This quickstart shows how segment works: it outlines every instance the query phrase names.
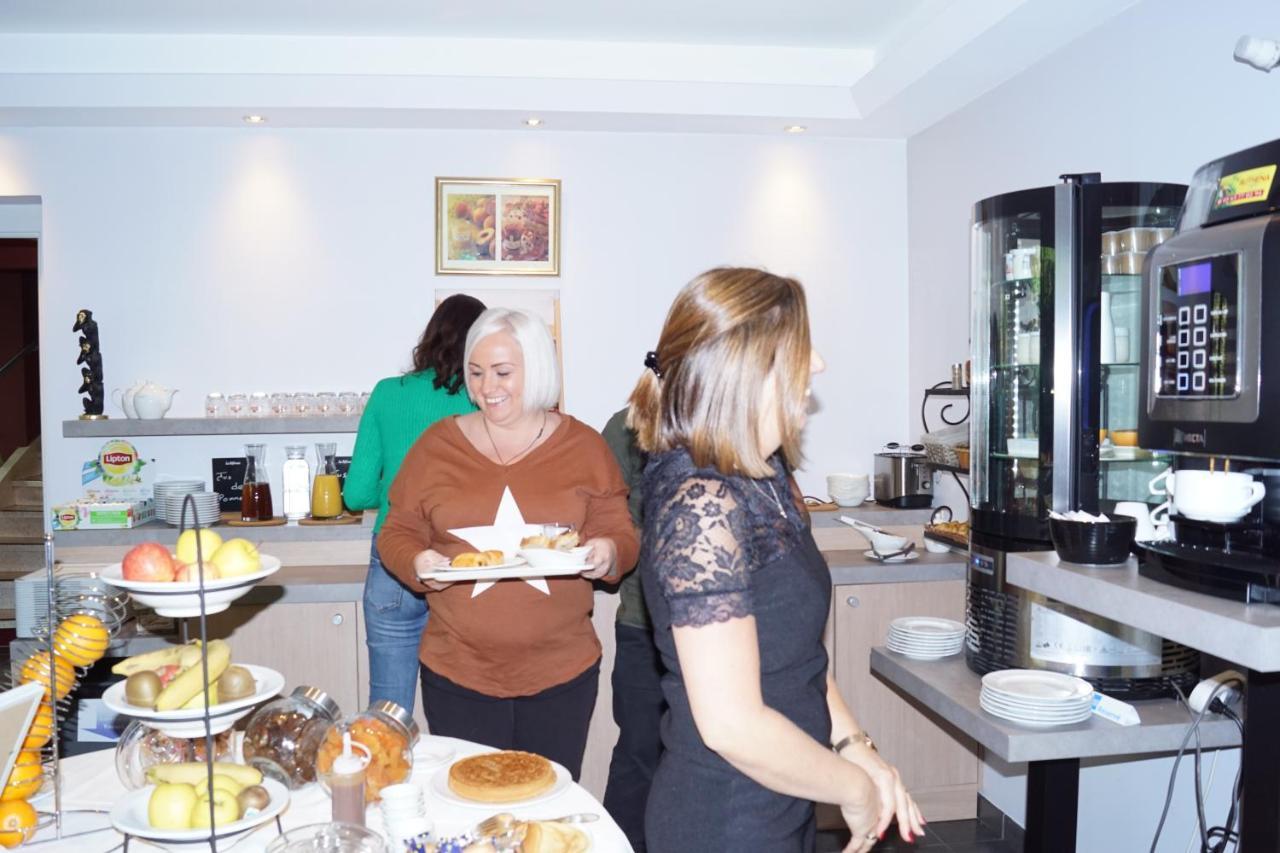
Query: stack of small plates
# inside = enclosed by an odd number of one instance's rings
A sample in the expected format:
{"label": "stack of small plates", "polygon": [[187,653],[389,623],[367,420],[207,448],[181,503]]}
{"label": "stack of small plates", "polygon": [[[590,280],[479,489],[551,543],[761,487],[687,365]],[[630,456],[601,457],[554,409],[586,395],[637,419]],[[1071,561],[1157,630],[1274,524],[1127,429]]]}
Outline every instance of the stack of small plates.
{"label": "stack of small plates", "polygon": [[901,617],[891,622],[887,639],[887,646],[890,650],[911,658],[926,660],[935,660],[959,653],[963,646],[965,635],[965,626],[952,620],[930,617]]}
{"label": "stack of small plates", "polygon": [[[205,491],[205,483],[201,480],[170,480],[156,483],[154,489],[156,517],[176,526],[181,523],[184,500],[189,493],[192,497],[195,505],[196,520],[202,525],[214,524],[219,519],[220,509],[219,498],[216,493]],[[188,516],[188,524],[192,523],[192,519]]]}
{"label": "stack of small plates", "polygon": [[1088,720],[1092,712],[1093,689],[1089,683],[1073,676],[1048,671],[1012,669],[993,672],[983,676],[980,698],[981,707],[989,713],[1007,720],[1029,726],[1050,726],[1075,724]]}

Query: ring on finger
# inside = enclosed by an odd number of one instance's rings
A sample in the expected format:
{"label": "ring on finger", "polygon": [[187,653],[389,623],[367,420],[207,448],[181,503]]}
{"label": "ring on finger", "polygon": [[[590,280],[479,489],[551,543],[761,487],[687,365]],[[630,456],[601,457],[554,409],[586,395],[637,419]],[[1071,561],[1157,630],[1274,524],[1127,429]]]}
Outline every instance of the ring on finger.
{"label": "ring on finger", "polygon": [[874,842],[877,841],[879,836],[874,832],[870,832],[866,834],[865,839],[870,842]]}

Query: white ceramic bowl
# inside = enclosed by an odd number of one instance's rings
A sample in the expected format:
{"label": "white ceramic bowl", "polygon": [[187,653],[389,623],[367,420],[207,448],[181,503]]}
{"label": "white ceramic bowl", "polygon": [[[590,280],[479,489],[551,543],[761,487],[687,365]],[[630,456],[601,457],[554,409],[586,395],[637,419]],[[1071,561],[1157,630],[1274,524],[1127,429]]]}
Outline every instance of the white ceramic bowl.
{"label": "white ceramic bowl", "polygon": [[524,558],[533,568],[559,568],[581,566],[586,566],[586,557],[591,548],[587,546],[581,546],[567,550],[560,550],[545,548],[530,548],[518,550],[518,555]]}
{"label": "white ceramic bowl", "polygon": [[[105,583],[126,590],[137,603],[153,609],[158,615],[179,618],[199,616],[201,611],[198,582],[143,582],[122,579],[122,563],[115,563],[102,570],[100,576]],[[248,575],[207,581],[204,594],[206,615],[225,611],[230,603],[244,595],[258,582],[279,570],[280,559],[260,553],[261,567],[259,571]]]}
{"label": "white ceramic bowl", "polygon": [[[110,686],[102,695],[103,704],[114,713],[138,719],[174,738],[196,738],[205,735],[203,708],[177,709],[170,711],[159,711],[129,704],[125,698],[125,679]],[[238,664],[250,672],[258,686],[253,695],[239,699],[214,704],[210,711],[210,728],[214,735],[221,733],[252,711],[256,705],[278,695],[284,688],[285,680],[282,674],[266,667],[246,664]]]}
{"label": "white ceramic bowl", "polygon": [[151,826],[148,817],[149,800],[155,786],[151,785],[129,792],[112,807],[109,817],[112,826],[121,833],[144,839],[176,843],[206,841],[211,837],[224,838],[246,831],[268,821],[284,810],[290,799],[290,791],[274,779],[264,778],[261,784],[267,790],[270,797],[267,807],[257,814],[217,828],[213,832],[209,828],[179,829],[159,829]]}
{"label": "white ceramic bowl", "polygon": [[882,554],[889,554],[901,550],[910,540],[906,537],[876,532],[862,528],[855,528],[864,535],[872,545],[875,551]]}

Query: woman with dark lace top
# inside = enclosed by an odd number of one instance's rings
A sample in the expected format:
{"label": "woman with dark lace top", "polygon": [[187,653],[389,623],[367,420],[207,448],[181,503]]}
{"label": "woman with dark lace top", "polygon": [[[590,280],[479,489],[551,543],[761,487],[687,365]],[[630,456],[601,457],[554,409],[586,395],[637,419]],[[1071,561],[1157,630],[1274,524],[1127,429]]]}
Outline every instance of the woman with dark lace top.
{"label": "woman with dark lace top", "polygon": [[808,853],[816,848],[814,801],[839,804],[852,834],[846,853],[869,851],[895,819],[904,841],[923,834],[924,820],[894,769],[882,760],[842,699],[830,676],[822,638],[832,592],[829,571],[813,540],[788,471],[799,459],[800,434],[806,419],[809,377],[824,365],[811,347],[804,293],[798,282],[753,269],[721,268],[696,277],[678,294],[631,399],[630,425],[650,459],[644,478],[642,581],[666,673],[662,686],[670,709],[662,722],[664,752],[654,778],[646,814],[646,840],[649,853],[715,852]]}

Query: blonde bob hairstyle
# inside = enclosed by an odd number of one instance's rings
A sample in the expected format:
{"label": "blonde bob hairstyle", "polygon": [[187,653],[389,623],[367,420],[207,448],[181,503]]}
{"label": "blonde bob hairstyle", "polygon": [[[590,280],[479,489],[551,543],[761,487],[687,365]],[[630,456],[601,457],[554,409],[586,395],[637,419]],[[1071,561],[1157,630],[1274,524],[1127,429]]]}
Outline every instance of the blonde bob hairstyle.
{"label": "blonde bob hairstyle", "polygon": [[722,473],[761,477],[773,473],[759,447],[760,391],[770,381],[776,381],[782,452],[792,469],[801,462],[800,437],[806,414],[806,392],[810,371],[811,347],[805,295],[799,281],[750,268],[715,268],[696,277],[681,290],[669,310],[656,349],[657,372],[646,367],[631,395],[628,424],[636,433],[639,446],[650,453],[684,446],[698,467],[713,466]]}
{"label": "blonde bob hairstyle", "polygon": [[[549,410],[559,403],[560,384],[554,343],[545,323],[523,311],[493,306],[480,314],[468,331],[464,355],[464,369],[470,378],[469,368],[474,350],[479,342],[490,335],[503,332],[511,334],[521,350],[524,361],[524,380],[522,396],[522,407],[525,412]],[[467,394],[471,395],[469,380]]]}

